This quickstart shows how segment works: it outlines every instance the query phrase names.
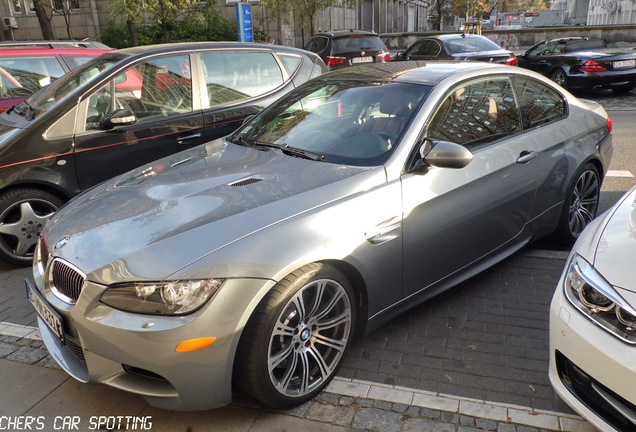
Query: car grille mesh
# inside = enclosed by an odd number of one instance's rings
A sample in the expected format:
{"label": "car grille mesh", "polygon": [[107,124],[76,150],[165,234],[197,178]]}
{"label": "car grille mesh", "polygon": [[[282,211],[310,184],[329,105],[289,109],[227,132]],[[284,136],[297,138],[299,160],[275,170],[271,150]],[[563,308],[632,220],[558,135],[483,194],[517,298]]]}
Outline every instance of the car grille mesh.
{"label": "car grille mesh", "polygon": [[62,261],[56,260],[53,264],[51,271],[51,280],[54,291],[56,291],[67,299],[61,298],[64,300],[71,299],[74,303],[78,299],[84,285],[85,279],[82,274]]}
{"label": "car grille mesh", "polygon": [[66,340],[66,345],[70,352],[81,361],[81,362],[86,363],[84,353],[82,348],[79,344],[68,338]]}

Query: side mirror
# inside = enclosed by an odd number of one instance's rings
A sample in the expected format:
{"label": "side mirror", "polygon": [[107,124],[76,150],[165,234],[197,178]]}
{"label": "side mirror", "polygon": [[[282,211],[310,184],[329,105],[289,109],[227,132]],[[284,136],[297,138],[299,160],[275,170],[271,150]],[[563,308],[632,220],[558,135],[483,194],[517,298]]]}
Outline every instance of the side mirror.
{"label": "side mirror", "polygon": [[472,161],[473,157],[472,152],[459,144],[445,141],[431,141],[427,140],[420,148],[420,155],[424,163],[430,166],[442,168],[448,168],[457,169],[465,167]]}
{"label": "side mirror", "polygon": [[131,125],[137,122],[137,118],[135,114],[130,110],[126,109],[120,109],[106,115],[100,122],[99,128],[107,130],[119,126],[124,126]]}
{"label": "side mirror", "polygon": [[400,51],[396,54],[395,58],[398,60],[405,60],[408,59],[404,57],[405,52],[404,51]]}

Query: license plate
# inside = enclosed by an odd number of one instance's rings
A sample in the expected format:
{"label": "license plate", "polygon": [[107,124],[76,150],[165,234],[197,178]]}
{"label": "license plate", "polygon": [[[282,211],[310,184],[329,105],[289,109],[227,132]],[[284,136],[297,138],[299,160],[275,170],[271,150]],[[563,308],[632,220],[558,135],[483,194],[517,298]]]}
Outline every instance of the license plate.
{"label": "license plate", "polygon": [[622,61],[616,61],[612,63],[612,65],[614,69],[627,68],[632,68],[636,67],[636,60],[624,60]]}
{"label": "license plate", "polygon": [[356,57],[352,58],[352,64],[363,63],[371,62],[373,61],[373,57],[371,56],[366,56],[364,57]]}
{"label": "license plate", "polygon": [[56,336],[64,344],[64,334],[62,320],[59,314],[52,309],[41,296],[37,289],[31,286],[30,282],[25,281],[27,296],[29,300],[35,309],[38,315],[47,326]]}

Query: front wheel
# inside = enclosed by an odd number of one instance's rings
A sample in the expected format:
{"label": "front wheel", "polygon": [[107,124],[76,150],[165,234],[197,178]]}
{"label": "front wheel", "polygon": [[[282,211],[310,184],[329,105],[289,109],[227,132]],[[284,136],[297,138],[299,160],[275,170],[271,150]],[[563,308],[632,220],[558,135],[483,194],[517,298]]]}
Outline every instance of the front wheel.
{"label": "front wheel", "polygon": [[555,234],[557,239],[561,244],[569,246],[573,245],[584,229],[594,218],[597,212],[600,195],[600,177],[597,169],[593,164],[589,163],[581,168],[574,177],[572,184],[569,187],[566,194],[564,206],[558,228]]}
{"label": "front wheel", "polygon": [[321,264],[311,264],[292,273],[274,287],[262,300],[245,327],[238,349],[234,373],[235,380],[243,390],[265,404],[278,409],[286,409],[303,403],[311,399],[326,387],[336,374],[350,345],[354,329],[355,313],[353,290],[347,278],[337,269]]}
{"label": "front wheel", "polygon": [[63,203],[61,199],[50,193],[37,189],[26,188],[11,190],[0,195],[0,258],[12,264],[23,266],[27,266],[31,264],[36,243],[40,232],[46,223]]}

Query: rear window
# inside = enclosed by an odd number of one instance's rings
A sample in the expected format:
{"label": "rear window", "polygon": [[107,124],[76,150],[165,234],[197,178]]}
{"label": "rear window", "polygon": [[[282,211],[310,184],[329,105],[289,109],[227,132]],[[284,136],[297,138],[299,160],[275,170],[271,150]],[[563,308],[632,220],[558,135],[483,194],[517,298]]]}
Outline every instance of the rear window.
{"label": "rear window", "polygon": [[333,46],[332,51],[334,54],[354,51],[367,50],[376,50],[385,51],[386,49],[385,45],[379,37],[375,36],[348,36],[344,37],[333,39]]}
{"label": "rear window", "polygon": [[451,54],[473,52],[500,50],[503,49],[495,43],[484,37],[479,38],[461,38],[449,40],[445,42],[446,48]]}

